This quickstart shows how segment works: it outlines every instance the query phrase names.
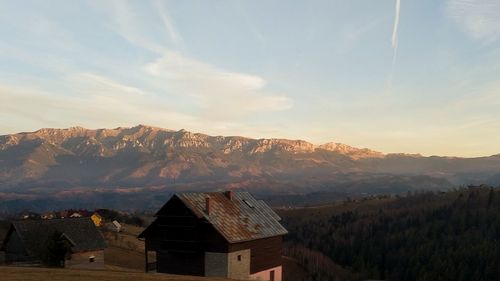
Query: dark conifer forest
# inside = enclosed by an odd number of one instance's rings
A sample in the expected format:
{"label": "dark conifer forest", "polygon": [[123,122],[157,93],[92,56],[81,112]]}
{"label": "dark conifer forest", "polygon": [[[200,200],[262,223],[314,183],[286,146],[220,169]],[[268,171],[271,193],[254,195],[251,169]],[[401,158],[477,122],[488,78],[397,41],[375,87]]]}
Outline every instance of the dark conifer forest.
{"label": "dark conifer forest", "polygon": [[409,194],[403,197],[375,197],[355,201],[351,200],[328,206],[279,211],[289,232],[287,237],[285,252],[299,262],[310,273],[309,280],[360,280],[371,279],[396,280],[500,280],[500,189],[482,186],[462,188],[447,192],[429,192]]}

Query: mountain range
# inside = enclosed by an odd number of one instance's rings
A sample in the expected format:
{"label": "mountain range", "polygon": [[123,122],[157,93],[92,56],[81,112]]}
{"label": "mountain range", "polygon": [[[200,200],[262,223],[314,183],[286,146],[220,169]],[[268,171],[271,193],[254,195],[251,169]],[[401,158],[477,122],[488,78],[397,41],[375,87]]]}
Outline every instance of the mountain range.
{"label": "mountain range", "polygon": [[265,196],[274,194],[293,195],[315,192],[330,192],[342,194],[369,194],[385,192],[396,193],[420,189],[443,189],[458,185],[487,183],[495,185],[500,183],[500,155],[472,158],[425,156],[406,154],[387,154],[334,142],[318,145],[301,140],[275,139],[255,139],[236,136],[213,136],[181,130],[177,131],[148,126],[140,125],[129,128],[102,129],[92,130],[79,127],[64,129],[41,129],[37,131],[0,136],[0,199],[9,201],[51,199],[83,198],[100,204],[106,200],[96,199],[97,195],[112,198],[121,195],[150,203],[155,194],[165,194],[181,190],[224,189],[246,189]]}

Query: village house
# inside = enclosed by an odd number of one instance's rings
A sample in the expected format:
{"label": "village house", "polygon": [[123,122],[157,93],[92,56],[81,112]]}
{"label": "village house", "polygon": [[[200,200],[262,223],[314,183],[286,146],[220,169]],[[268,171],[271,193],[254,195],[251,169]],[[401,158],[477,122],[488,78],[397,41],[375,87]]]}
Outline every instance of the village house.
{"label": "village house", "polygon": [[65,218],[70,216],[68,215],[70,215],[68,210],[64,210],[59,212],[59,217],[61,218]]}
{"label": "village house", "polygon": [[57,217],[56,213],[52,212],[47,212],[49,213],[45,213],[41,215],[41,218],[44,219],[53,219]]}
{"label": "village house", "polygon": [[109,222],[104,224],[104,228],[108,231],[115,232],[121,232],[122,230],[122,225],[116,220],[111,221],[113,222]]}
{"label": "village house", "polygon": [[101,215],[96,212],[94,213],[93,213],[91,217],[90,217],[93,222],[95,226],[100,227],[104,224],[104,219]]}
{"label": "village house", "polygon": [[68,217],[73,218],[80,218],[84,216],[78,212],[75,212],[73,213]]}
{"label": "village house", "polygon": [[122,230],[122,226],[118,221],[114,220],[113,220],[111,224],[112,224],[111,230],[112,229],[113,231],[120,232]]}
{"label": "village house", "polygon": [[27,220],[32,219],[40,219],[40,215],[36,213],[27,211],[26,211],[22,213],[21,212],[20,218],[23,219]]}
{"label": "village house", "polygon": [[66,219],[36,220],[24,220],[12,222],[9,230],[3,242],[3,246],[1,250],[5,252],[5,262],[8,264],[18,265],[25,264],[34,265],[41,264],[40,253],[44,251],[43,247],[46,247],[47,242],[54,233],[61,233],[61,238],[68,242],[71,250],[64,263],[65,268],[74,268],[95,269],[104,268],[104,250],[107,246],[104,238],[89,218],[68,218]]}
{"label": "village house", "polygon": [[[146,271],[154,265],[152,269],[163,273],[217,277],[225,277],[237,279],[250,279],[272,281],[282,281],[282,240],[287,231],[279,222],[280,218],[268,205],[261,200],[257,200],[248,192],[227,192],[193,193],[177,193],[157,212],[155,220],[138,237],[145,240],[145,249]],[[148,254],[151,251],[156,253],[156,263],[148,263]]]}

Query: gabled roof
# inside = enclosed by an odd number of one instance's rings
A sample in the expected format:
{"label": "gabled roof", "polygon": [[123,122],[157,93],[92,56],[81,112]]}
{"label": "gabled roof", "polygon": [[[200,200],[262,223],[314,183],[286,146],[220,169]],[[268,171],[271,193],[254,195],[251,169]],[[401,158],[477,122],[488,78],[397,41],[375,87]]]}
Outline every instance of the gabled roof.
{"label": "gabled roof", "polygon": [[[280,218],[263,200],[256,200],[249,192],[234,192],[231,200],[226,196],[224,192],[209,192],[207,193],[178,193],[173,196],[179,198],[198,218],[207,220],[229,243],[235,243],[264,238],[284,235],[288,233],[286,229],[279,223]],[[205,210],[207,197],[210,197],[210,215]]]}
{"label": "gabled roof", "polygon": [[94,212],[90,217],[94,216],[98,218],[103,219],[103,216],[98,213],[99,212]]}
{"label": "gabled roof", "polygon": [[[22,220],[12,222],[11,230],[15,230],[24,244],[29,254],[35,254],[37,249],[41,245],[55,232],[61,232],[66,239],[71,242],[72,246],[71,248],[73,252],[83,252],[103,249],[107,247],[105,240],[101,233],[97,230],[93,222],[88,218],[68,218],[64,219],[40,220]],[[12,234],[10,230],[8,234]]]}

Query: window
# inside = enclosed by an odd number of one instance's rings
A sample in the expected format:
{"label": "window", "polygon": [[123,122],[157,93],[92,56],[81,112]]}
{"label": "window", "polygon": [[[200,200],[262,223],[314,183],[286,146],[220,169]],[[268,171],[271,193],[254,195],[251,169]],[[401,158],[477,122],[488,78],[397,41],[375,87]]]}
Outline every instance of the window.
{"label": "window", "polygon": [[238,261],[241,261],[241,255],[238,255],[237,258]]}
{"label": "window", "polygon": [[272,270],[270,272],[270,281],[275,281],[275,272],[276,271]]}
{"label": "window", "polygon": [[90,256],[89,259],[89,263],[93,263],[95,260],[95,256]]}

